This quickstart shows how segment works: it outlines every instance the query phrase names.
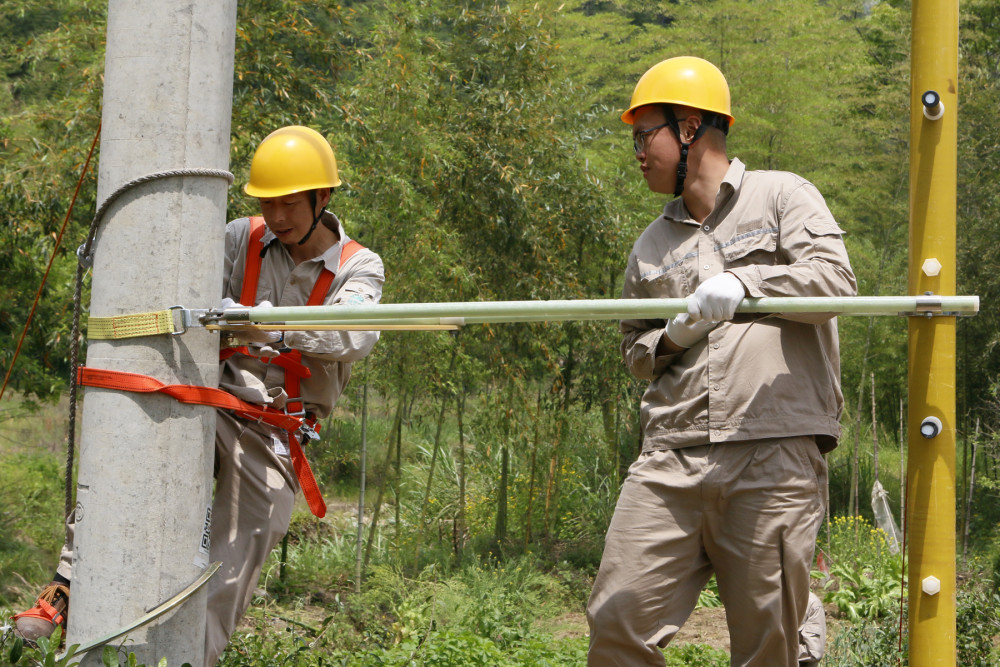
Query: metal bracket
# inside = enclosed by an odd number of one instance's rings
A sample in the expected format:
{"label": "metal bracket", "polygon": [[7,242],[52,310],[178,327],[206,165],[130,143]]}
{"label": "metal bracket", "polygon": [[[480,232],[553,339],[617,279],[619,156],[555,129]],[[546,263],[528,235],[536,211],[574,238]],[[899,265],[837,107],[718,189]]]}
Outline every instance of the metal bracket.
{"label": "metal bracket", "polygon": [[187,332],[189,328],[203,325],[198,316],[199,313],[204,313],[204,310],[192,310],[184,308],[182,305],[175,305],[168,308],[174,312],[174,332],[170,335],[181,335]]}
{"label": "metal bracket", "polygon": [[929,292],[924,295],[916,297],[916,310],[901,312],[898,315],[912,317],[952,317],[974,315],[975,313],[948,311],[942,310],[942,302],[941,297]]}
{"label": "metal bracket", "polygon": [[236,322],[250,322],[249,308],[235,308],[223,309],[219,308],[207,309],[188,309],[181,305],[173,305],[169,309],[174,311],[174,330],[173,335],[179,335],[185,333],[188,329],[210,325],[224,324]]}

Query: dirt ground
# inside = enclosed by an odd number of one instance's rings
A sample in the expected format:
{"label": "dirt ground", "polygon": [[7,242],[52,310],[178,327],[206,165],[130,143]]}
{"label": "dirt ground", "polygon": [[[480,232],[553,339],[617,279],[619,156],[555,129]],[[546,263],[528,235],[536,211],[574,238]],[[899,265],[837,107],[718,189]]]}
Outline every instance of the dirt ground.
{"label": "dirt ground", "polygon": [[[699,608],[694,610],[688,620],[672,641],[672,645],[689,644],[703,644],[728,652],[730,651],[729,637],[724,608],[720,607],[711,608]],[[568,613],[557,621],[557,634],[561,636],[586,636],[588,629],[584,614]],[[836,634],[842,622],[835,615],[836,606],[825,604],[827,620],[827,642]]]}
{"label": "dirt ground", "polygon": [[728,652],[730,647],[728,630],[724,608],[720,607],[709,608],[705,607],[694,610],[688,620],[680,630],[672,642],[676,644],[705,644]]}
{"label": "dirt ground", "polygon": [[[729,639],[724,608],[702,608],[696,609],[674,639],[672,644],[704,644],[729,652]],[[552,628],[559,637],[587,636],[588,630],[585,615],[578,613],[567,613],[552,623],[557,627]]]}

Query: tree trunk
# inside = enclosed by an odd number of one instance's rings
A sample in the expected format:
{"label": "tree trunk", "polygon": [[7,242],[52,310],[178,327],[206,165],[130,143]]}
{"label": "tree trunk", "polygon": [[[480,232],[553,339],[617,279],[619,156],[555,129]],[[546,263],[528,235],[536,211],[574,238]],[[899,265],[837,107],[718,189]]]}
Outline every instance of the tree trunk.
{"label": "tree trunk", "polygon": [[530,458],[530,472],[527,503],[524,520],[524,546],[526,551],[532,540],[532,529],[533,505],[535,489],[535,485],[537,477],[536,468],[539,439],[539,418],[541,411],[541,389],[539,388],[536,403],[535,413],[532,418],[533,426],[533,434]]}
{"label": "tree trunk", "polygon": [[871,383],[871,419],[872,423],[873,455],[874,478],[877,482],[879,478],[878,443],[877,423],[876,412],[875,380],[873,371],[870,375]]}
{"label": "tree trunk", "polygon": [[419,562],[422,540],[428,508],[433,479],[440,443],[444,418],[448,401],[447,381],[450,381],[453,374],[458,349],[456,344],[453,350],[449,364],[448,374],[443,396],[437,421],[430,465],[418,524],[414,557],[414,571],[419,572]]}
{"label": "tree trunk", "polygon": [[392,428],[390,429],[389,440],[387,444],[385,460],[382,469],[382,474],[376,499],[367,543],[365,549],[363,565],[363,570],[367,570],[370,559],[371,551],[380,516],[384,493],[389,476],[389,468],[392,458],[393,446],[392,439],[394,435],[398,439],[400,431],[399,426],[401,422],[406,397],[405,392],[400,397]]}
{"label": "tree trunk", "polygon": [[367,358],[364,363],[365,379],[363,386],[361,425],[361,446],[359,466],[359,491],[356,545],[355,592],[360,594],[363,577],[363,557],[364,517],[366,482],[367,437],[368,397],[369,382]]}
{"label": "tree trunk", "polygon": [[973,502],[974,494],[975,466],[977,446],[980,428],[980,421],[977,416],[975,434],[972,443],[971,466],[969,472],[969,484],[964,523],[962,552],[964,561],[967,554],[967,548],[971,519],[971,510]]}
{"label": "tree trunk", "polygon": [[501,470],[497,501],[497,508],[494,539],[498,549],[506,538],[507,532],[507,520],[508,506],[507,489],[509,481],[509,445],[510,423],[513,418],[514,412],[512,404],[513,398],[513,380],[509,375],[507,379],[508,387],[504,410],[505,416],[501,446]]}
{"label": "tree trunk", "polygon": [[459,437],[459,487],[458,510],[453,538],[454,542],[453,549],[460,558],[466,539],[466,517],[465,513],[466,503],[466,458],[464,432],[464,410],[467,386],[463,378],[457,402],[457,414]]}

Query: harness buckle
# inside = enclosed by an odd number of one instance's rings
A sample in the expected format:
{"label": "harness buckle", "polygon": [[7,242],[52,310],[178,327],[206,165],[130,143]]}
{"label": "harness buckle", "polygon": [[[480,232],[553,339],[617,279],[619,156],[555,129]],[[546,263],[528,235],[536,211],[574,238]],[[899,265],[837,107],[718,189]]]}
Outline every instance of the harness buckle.
{"label": "harness buckle", "polygon": [[320,439],[320,436],[316,428],[306,421],[303,421],[297,432],[300,437],[300,442],[305,445],[307,441],[316,441]]}
{"label": "harness buckle", "polygon": [[[319,430],[314,414],[305,409],[305,405],[301,398],[293,398],[289,397],[286,402],[286,406],[283,411],[289,416],[296,418],[300,421],[300,425],[296,433],[299,437],[301,443],[306,445],[306,441],[315,441],[320,439]],[[300,405],[302,409],[296,410],[289,410],[287,405],[296,403]]]}
{"label": "harness buckle", "polygon": [[180,305],[169,306],[169,310],[174,311],[174,331],[170,334],[175,336],[184,334],[192,324],[192,320],[191,311]]}

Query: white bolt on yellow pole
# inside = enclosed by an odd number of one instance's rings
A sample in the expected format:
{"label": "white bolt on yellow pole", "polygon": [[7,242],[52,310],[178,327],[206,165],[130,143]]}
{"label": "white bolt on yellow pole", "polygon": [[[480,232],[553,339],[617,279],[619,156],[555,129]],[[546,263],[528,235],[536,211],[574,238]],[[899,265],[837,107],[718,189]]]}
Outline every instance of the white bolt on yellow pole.
{"label": "white bolt on yellow pole", "polygon": [[[956,665],[955,568],[955,337],[956,319],[950,316],[911,317],[909,321],[909,389],[907,503],[909,586],[909,664],[913,667]],[[958,3],[954,0],[912,0],[910,179],[910,224],[909,293],[916,294],[954,295],[956,287],[955,221],[956,215],[958,75]]]}

